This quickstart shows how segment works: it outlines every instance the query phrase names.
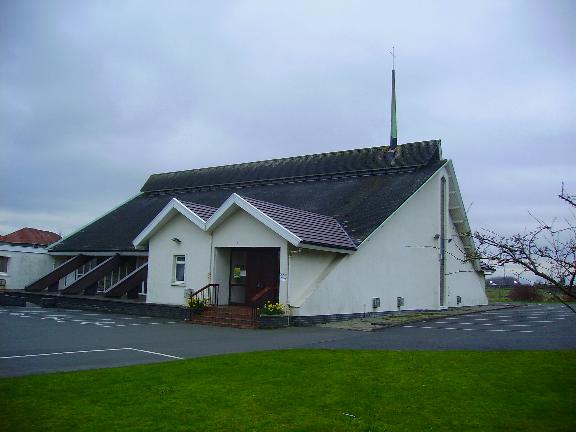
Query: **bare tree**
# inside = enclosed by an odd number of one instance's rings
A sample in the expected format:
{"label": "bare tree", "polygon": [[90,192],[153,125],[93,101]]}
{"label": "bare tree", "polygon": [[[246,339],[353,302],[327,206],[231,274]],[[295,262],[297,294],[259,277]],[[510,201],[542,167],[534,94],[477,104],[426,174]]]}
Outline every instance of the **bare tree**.
{"label": "bare tree", "polygon": [[[576,299],[575,283],[576,279],[576,219],[573,214],[571,219],[557,219],[549,224],[533,216],[537,223],[536,228],[509,236],[500,235],[492,231],[486,230],[473,233],[478,247],[478,258],[498,265],[511,264],[519,265],[523,270],[539,277],[554,287],[556,291],[572,299]],[[563,186],[559,197],[572,208],[576,208],[576,198],[572,195],[566,194]],[[562,301],[561,297],[555,296]]]}

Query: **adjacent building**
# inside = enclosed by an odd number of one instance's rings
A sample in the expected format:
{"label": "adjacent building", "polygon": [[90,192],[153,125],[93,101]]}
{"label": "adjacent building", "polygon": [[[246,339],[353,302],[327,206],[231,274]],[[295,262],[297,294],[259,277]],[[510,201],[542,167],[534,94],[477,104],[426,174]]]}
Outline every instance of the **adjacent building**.
{"label": "adjacent building", "polygon": [[53,232],[30,228],[23,228],[16,231],[0,237],[0,289],[22,289],[45,274],[53,270],[55,261],[54,257],[48,254],[47,247],[52,244],[61,239],[59,235]]}

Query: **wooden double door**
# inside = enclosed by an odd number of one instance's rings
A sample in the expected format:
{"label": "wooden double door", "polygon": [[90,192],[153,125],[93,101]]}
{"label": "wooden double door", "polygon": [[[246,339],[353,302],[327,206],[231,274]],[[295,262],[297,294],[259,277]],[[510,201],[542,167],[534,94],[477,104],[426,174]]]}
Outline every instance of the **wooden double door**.
{"label": "wooden double door", "polygon": [[255,306],[260,306],[264,301],[269,300],[278,302],[279,273],[279,248],[231,248],[230,258],[229,304],[237,304]]}

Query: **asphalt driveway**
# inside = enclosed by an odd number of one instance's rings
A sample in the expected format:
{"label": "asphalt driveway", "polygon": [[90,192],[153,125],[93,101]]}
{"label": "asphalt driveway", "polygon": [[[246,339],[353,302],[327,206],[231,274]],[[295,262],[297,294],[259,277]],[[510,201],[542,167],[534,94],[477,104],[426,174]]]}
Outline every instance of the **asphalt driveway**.
{"label": "asphalt driveway", "polygon": [[172,320],[62,309],[45,309],[37,307],[0,307],[0,376],[10,376],[61,371],[121,366],[228,353],[291,348],[355,349],[434,350],[458,349],[481,350],[534,349],[576,349],[576,315],[561,305],[531,305],[512,309],[459,316],[396,327],[370,333],[317,327],[291,328],[272,330],[249,330],[192,325]]}

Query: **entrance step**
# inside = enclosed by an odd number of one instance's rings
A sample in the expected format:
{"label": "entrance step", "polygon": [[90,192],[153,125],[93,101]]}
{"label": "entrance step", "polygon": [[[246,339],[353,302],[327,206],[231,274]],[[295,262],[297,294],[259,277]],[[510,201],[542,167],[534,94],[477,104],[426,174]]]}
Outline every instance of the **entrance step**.
{"label": "entrance step", "polygon": [[253,314],[253,310],[251,307],[239,306],[218,306],[205,309],[202,313],[193,315],[190,321],[193,324],[208,325],[225,327],[244,328],[257,328],[258,324]]}

